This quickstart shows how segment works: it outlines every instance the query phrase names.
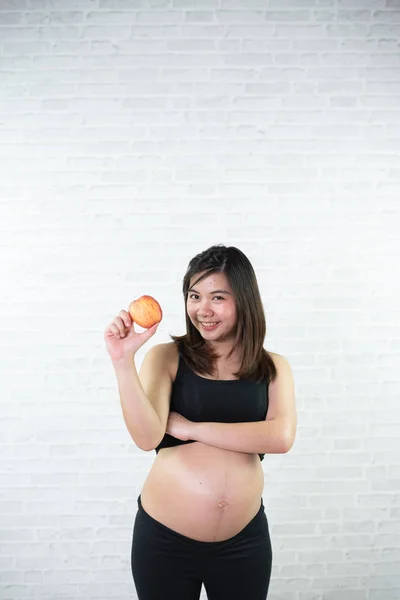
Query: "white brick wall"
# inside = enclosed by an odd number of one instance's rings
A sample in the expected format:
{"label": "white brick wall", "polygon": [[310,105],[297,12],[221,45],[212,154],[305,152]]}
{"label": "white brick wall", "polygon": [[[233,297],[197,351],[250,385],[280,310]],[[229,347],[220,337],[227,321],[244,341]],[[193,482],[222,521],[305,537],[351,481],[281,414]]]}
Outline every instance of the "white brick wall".
{"label": "white brick wall", "polygon": [[114,374],[103,341],[103,329],[116,313],[143,292],[157,297],[166,315],[152,343],[168,342],[170,333],[183,333],[184,319],[180,284],[189,258],[216,242],[238,246],[251,258],[258,275],[268,322],[266,347],[287,356],[295,373],[299,426],[296,443],[289,455],[266,455],[264,496],[274,550],[270,600],[400,600],[399,306],[400,210],[400,1],[390,0],[0,0],[0,73],[1,362],[1,491],[0,597],[4,600],[123,600],[136,598],[130,571],[130,545],[137,498],[155,456],[136,449],[123,424]]}

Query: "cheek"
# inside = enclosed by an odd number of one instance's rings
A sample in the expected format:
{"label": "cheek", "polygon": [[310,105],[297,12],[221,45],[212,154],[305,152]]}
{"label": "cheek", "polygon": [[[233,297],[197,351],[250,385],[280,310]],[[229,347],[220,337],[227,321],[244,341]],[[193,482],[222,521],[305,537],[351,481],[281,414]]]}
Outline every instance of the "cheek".
{"label": "cheek", "polygon": [[190,318],[193,318],[194,314],[193,309],[190,305],[187,305],[186,308],[187,313]]}
{"label": "cheek", "polygon": [[230,315],[231,319],[236,321],[237,317],[236,307],[234,306],[231,307]]}

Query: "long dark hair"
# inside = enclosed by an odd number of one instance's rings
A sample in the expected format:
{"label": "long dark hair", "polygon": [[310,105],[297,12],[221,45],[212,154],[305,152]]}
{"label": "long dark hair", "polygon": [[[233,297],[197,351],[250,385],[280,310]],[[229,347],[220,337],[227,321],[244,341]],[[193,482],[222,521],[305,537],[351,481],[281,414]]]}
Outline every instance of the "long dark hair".
{"label": "long dark hair", "polygon": [[241,365],[238,372],[234,374],[238,379],[248,379],[258,381],[266,379],[268,383],[275,380],[277,373],[276,368],[271,357],[263,347],[266,330],[266,323],[263,306],[255,273],[249,260],[242,251],[232,246],[227,247],[222,244],[217,244],[200,253],[191,259],[184,276],[182,289],[184,298],[186,319],[186,334],[179,336],[170,336],[174,342],[180,345],[181,351],[188,365],[196,372],[200,374],[212,374],[214,370],[214,364],[218,356],[206,343],[199,332],[193,325],[187,313],[186,304],[191,279],[205,270],[205,273],[192,284],[194,285],[214,272],[224,273],[227,277],[236,301],[237,317],[236,339],[228,358],[238,349],[241,356]]}

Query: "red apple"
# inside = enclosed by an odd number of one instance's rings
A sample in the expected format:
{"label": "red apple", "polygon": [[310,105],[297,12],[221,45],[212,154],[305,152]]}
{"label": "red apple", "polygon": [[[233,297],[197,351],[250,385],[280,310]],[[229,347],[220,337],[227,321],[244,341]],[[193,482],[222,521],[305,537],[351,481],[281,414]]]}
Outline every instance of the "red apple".
{"label": "red apple", "polygon": [[151,296],[147,295],[144,295],[132,302],[129,308],[129,313],[133,321],[137,323],[140,326],[147,329],[161,321],[163,315],[162,310],[158,302]]}

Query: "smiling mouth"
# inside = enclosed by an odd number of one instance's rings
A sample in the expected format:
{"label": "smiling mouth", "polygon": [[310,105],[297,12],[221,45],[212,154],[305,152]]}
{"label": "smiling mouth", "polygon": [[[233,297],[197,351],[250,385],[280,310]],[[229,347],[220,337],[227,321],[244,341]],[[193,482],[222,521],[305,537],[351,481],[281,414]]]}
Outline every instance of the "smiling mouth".
{"label": "smiling mouth", "polygon": [[221,323],[219,322],[212,322],[208,323],[200,322],[200,325],[205,329],[213,329],[219,325]]}

